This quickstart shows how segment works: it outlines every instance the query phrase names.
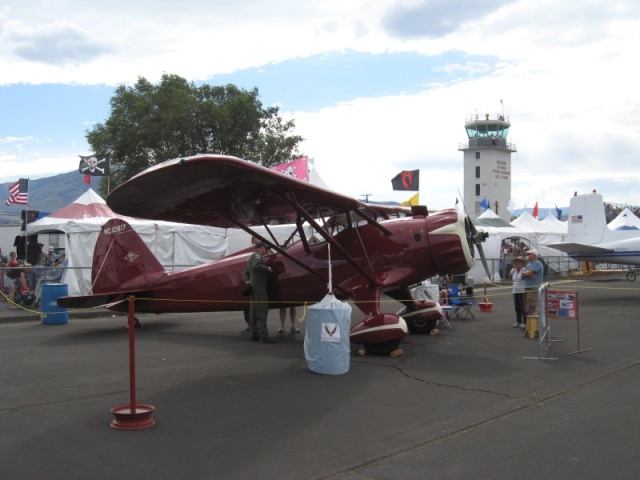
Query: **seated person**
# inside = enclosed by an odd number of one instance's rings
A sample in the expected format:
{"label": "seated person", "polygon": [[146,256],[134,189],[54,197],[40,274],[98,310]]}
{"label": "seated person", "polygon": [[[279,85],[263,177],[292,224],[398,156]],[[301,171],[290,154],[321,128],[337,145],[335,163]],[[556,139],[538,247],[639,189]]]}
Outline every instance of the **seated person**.
{"label": "seated person", "polygon": [[55,261],[56,262],[50,266],[53,267],[46,270],[45,277],[46,282],[60,282],[64,272],[65,267],[67,266],[67,262],[66,255],[62,255],[60,258]]}
{"label": "seated person", "polygon": [[19,277],[15,280],[14,295],[14,300],[16,304],[21,305],[25,307],[31,307],[35,299],[35,295],[31,288],[26,270],[20,270]]}
{"label": "seated person", "polygon": [[25,267],[24,272],[29,284],[30,290],[33,290],[36,284],[37,280],[37,276],[36,271],[32,266],[30,263],[27,263],[23,266]]}
{"label": "seated person", "polygon": [[0,301],[6,301],[7,289],[5,286],[5,279],[4,279],[6,272],[6,265],[4,262],[0,264],[0,291],[3,295],[0,295]]}

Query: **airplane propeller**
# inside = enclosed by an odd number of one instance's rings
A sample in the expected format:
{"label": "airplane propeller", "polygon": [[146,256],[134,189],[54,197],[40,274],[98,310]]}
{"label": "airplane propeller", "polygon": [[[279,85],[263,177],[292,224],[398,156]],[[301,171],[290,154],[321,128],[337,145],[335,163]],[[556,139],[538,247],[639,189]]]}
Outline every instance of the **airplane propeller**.
{"label": "airplane propeller", "polygon": [[465,230],[467,234],[468,243],[470,248],[473,249],[474,244],[475,245],[479,253],[482,264],[488,277],[491,278],[491,274],[489,270],[485,255],[483,250],[482,243],[488,238],[489,234],[486,232],[482,232],[478,231],[468,214],[465,214]]}

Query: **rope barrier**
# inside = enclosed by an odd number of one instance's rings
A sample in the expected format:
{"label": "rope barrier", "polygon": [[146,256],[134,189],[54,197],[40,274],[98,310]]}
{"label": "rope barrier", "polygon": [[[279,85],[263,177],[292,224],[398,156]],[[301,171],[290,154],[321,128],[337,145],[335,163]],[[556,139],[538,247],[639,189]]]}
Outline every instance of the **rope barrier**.
{"label": "rope barrier", "polygon": [[[136,302],[152,302],[197,303],[224,304],[230,303],[237,304],[246,304],[247,308],[253,303],[250,299],[244,300],[218,300],[196,299],[162,298],[140,297],[136,297]],[[48,315],[53,315],[62,313],[64,312],[53,312],[43,313],[39,310],[35,310],[24,306],[10,299],[5,293],[0,291],[0,295],[10,304],[21,310],[40,315],[41,319]],[[491,299],[495,299],[506,296],[510,297],[514,294],[511,289],[511,285],[504,285],[493,283],[488,283],[488,285],[505,290],[501,292],[487,293],[486,298]],[[640,291],[640,287],[615,287],[576,285],[571,288],[588,290],[591,289],[629,291]],[[70,313],[87,312],[102,308],[108,308],[127,301],[128,300],[124,299],[119,301],[88,308],[80,308],[66,309]],[[297,301],[280,301],[277,303],[293,306],[303,305],[303,314],[300,322],[305,320],[308,310],[308,305],[317,302],[314,300],[307,300],[301,303]],[[413,297],[408,299],[381,299],[379,304],[396,304],[399,302],[410,302],[415,300]],[[356,305],[360,303],[371,303],[367,300],[349,300],[349,303]],[[482,294],[480,295],[471,295],[466,297],[473,300],[483,298],[486,296]],[[575,280],[554,282],[554,285],[572,283],[577,281]],[[257,303],[264,303],[271,304],[270,300],[265,302],[254,302]]]}

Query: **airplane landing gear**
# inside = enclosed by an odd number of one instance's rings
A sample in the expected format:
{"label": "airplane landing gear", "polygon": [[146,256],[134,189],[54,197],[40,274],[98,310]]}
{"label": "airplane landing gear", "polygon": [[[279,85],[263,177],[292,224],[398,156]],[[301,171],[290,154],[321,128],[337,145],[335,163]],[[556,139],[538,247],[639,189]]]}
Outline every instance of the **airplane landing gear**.
{"label": "airplane landing gear", "polygon": [[631,282],[635,281],[637,276],[636,271],[635,269],[627,272],[626,277],[627,280]]}
{"label": "airplane landing gear", "polygon": [[392,352],[397,351],[401,340],[391,340],[386,342],[380,343],[368,344],[364,344],[363,347],[368,354],[375,355],[384,356],[388,356],[392,354]]}
{"label": "airplane landing gear", "polygon": [[407,326],[405,320],[394,314],[382,313],[376,313],[351,328],[350,337],[351,343],[358,344],[362,344],[367,353],[374,355],[389,355],[398,348],[400,341],[405,338],[407,331]]}
{"label": "airplane landing gear", "polygon": [[412,311],[408,311],[406,307],[396,313],[406,321],[408,329],[411,333],[418,334],[429,334],[436,328],[438,320],[442,318],[443,315],[441,306],[437,303],[429,300],[421,300],[416,302],[416,310]]}
{"label": "airplane landing gear", "polygon": [[438,320],[436,319],[431,319],[429,320],[408,320],[407,325],[410,332],[416,334],[429,334],[436,328]]}

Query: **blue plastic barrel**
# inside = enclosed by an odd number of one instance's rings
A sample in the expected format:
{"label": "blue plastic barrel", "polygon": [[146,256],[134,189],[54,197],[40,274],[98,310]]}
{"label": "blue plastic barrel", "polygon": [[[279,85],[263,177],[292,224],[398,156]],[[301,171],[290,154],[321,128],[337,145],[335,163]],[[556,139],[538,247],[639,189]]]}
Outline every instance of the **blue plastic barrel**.
{"label": "blue plastic barrel", "polygon": [[57,303],[58,298],[68,295],[68,284],[43,284],[41,292],[41,311],[44,315],[42,320],[42,324],[49,325],[53,325],[68,324],[68,312],[66,308],[59,307]]}

